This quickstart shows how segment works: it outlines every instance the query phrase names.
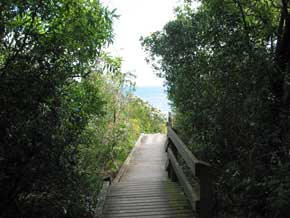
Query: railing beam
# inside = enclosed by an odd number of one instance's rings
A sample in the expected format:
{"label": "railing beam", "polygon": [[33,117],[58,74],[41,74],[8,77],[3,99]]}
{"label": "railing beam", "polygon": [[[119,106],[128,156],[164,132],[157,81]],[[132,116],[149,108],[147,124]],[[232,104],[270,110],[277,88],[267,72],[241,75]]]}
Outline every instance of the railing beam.
{"label": "railing beam", "polygon": [[[169,177],[172,181],[176,182],[178,181],[183,188],[185,192],[191,203],[193,210],[196,210],[200,218],[212,218],[212,192],[211,169],[210,164],[199,160],[195,157],[183,142],[178,136],[174,130],[172,126],[172,121],[171,116],[169,113],[168,122],[167,140],[168,144],[166,150],[168,154],[168,166],[167,168]],[[182,169],[178,163],[178,157],[181,157],[189,168],[193,176],[197,177],[199,181],[199,187],[196,189],[193,188],[188,181]]]}

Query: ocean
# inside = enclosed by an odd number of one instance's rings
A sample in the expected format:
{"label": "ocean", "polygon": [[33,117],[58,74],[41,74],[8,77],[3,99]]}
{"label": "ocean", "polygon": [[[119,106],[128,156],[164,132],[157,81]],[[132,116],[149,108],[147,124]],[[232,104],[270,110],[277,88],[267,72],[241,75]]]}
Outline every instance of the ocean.
{"label": "ocean", "polygon": [[161,86],[162,87],[136,87],[136,92],[135,90],[134,94],[139,97],[143,100],[147,102],[154,107],[158,109],[167,116],[170,111],[170,108],[169,103],[166,92],[165,93],[165,88]]}

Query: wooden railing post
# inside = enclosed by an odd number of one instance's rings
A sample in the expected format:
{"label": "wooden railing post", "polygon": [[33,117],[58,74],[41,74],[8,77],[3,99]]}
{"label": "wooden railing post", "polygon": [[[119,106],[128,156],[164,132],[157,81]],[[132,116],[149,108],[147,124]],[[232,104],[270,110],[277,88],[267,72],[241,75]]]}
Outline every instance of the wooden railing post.
{"label": "wooden railing post", "polygon": [[202,163],[196,163],[196,175],[199,179],[200,189],[200,200],[197,205],[198,214],[200,215],[200,218],[212,218],[212,194],[211,167],[206,164]]}
{"label": "wooden railing post", "polygon": [[[173,168],[171,163],[170,162],[169,160],[169,169],[168,174],[170,179],[174,182],[178,182],[178,179],[176,174]],[[169,147],[172,151],[172,152],[174,155],[177,160],[178,153],[177,149],[171,141],[169,141]]]}
{"label": "wooden railing post", "polygon": [[[177,182],[178,180],[177,176],[173,168],[171,162],[170,164],[170,159],[169,161],[168,172],[168,176],[173,182]],[[172,152],[177,159],[178,152],[177,149],[170,139],[168,135],[167,137],[168,143],[168,149],[169,147],[172,151]],[[172,128],[172,119],[170,111],[168,114],[168,122],[167,124],[169,128]]]}
{"label": "wooden railing post", "polygon": [[103,213],[105,202],[105,200],[107,196],[109,189],[109,187],[111,183],[111,178],[109,177],[107,177],[103,179],[103,182],[102,187],[98,196],[98,201],[96,207],[95,213],[97,218],[103,218]]}
{"label": "wooden railing post", "polygon": [[172,127],[172,119],[170,111],[168,114],[168,121],[167,125],[171,127]]}
{"label": "wooden railing post", "polygon": [[[202,161],[197,159],[178,136],[176,130],[172,126],[172,120],[169,112],[167,127],[168,128],[167,135],[167,146],[168,160],[166,169],[168,170],[168,175],[171,180],[175,182],[179,182],[183,188],[187,197],[190,200],[193,210],[197,212],[199,218],[212,218],[212,194],[211,167],[209,163]],[[183,159],[183,160],[189,169],[192,175],[197,177],[199,181],[199,185],[193,188],[190,183],[186,177],[186,175],[183,171],[182,167],[180,167],[178,157]]]}

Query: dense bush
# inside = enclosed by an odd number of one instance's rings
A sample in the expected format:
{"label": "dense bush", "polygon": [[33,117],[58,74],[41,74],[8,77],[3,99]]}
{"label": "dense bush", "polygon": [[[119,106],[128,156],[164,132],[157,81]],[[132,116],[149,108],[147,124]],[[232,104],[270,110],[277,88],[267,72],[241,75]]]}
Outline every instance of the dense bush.
{"label": "dense bush", "polygon": [[[138,100],[130,98],[122,92],[127,79],[120,71],[120,59],[107,57],[102,50],[112,39],[112,21],[114,14],[101,5],[99,1],[79,0],[52,0],[48,1],[28,0],[9,0],[0,2],[0,217],[93,217],[96,204],[98,192],[103,176],[115,174],[140,132],[159,128],[148,119],[149,124],[142,124],[146,119],[143,114],[139,117],[138,113],[139,107],[151,116],[151,110],[143,103],[135,109],[127,108],[129,104],[134,105]],[[138,125],[130,120],[135,119]]]}
{"label": "dense bush", "polygon": [[216,211],[220,217],[287,217],[290,209],[290,181],[288,176],[290,159],[289,154],[289,106],[290,100],[289,95],[290,31],[290,24],[289,5],[288,1],[216,0],[202,0],[198,9],[194,9],[192,1],[186,1],[183,5],[176,9],[176,19],[167,23],[162,31],[158,31],[143,39],[142,43],[159,75],[166,79],[169,97],[175,110],[175,125],[182,137],[201,158],[211,162],[215,170]]}

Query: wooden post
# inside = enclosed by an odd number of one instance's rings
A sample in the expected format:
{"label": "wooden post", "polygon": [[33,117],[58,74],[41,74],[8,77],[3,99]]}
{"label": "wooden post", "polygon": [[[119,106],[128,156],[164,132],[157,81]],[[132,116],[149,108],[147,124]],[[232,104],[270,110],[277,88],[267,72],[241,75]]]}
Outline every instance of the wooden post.
{"label": "wooden post", "polygon": [[200,200],[197,205],[197,210],[200,217],[201,218],[212,218],[212,191],[211,170],[210,166],[207,165],[203,163],[197,163],[196,166],[196,175],[199,179],[200,187]]}
{"label": "wooden post", "polygon": [[170,111],[168,114],[168,121],[167,125],[171,127],[172,127],[172,119]]}
{"label": "wooden post", "polygon": [[167,150],[171,142],[170,143],[170,139],[168,135],[168,130],[170,126],[171,128],[172,124],[171,118],[171,114],[169,111],[168,115],[167,128],[167,138],[165,148],[166,153],[167,151]]}
{"label": "wooden post", "polygon": [[111,178],[109,177],[108,177],[104,179],[103,182],[102,188],[98,196],[98,201],[96,207],[95,214],[96,212],[96,217],[101,218],[103,218],[103,213],[105,202],[105,200],[107,196],[111,182]]}
{"label": "wooden post", "polygon": [[[175,173],[170,160],[169,160],[169,156],[168,158],[168,163],[169,161],[168,166],[168,169],[167,167],[168,172],[168,176],[171,180],[175,182],[177,181],[177,177]],[[168,148],[172,149],[173,152],[174,147],[176,151],[176,149],[175,147],[169,138],[168,139]]]}
{"label": "wooden post", "polygon": [[[178,182],[178,179],[176,174],[170,162],[169,160],[169,162],[168,175],[170,179],[174,182]],[[168,141],[168,147],[171,148],[172,152],[176,158],[177,160],[178,158],[178,151],[177,149],[168,136],[167,135]],[[172,128],[172,119],[170,111],[168,114],[168,121],[167,125]]]}
{"label": "wooden post", "polygon": [[[173,182],[178,182],[178,179],[176,174],[172,166],[170,166],[170,177]],[[170,149],[171,147],[172,152],[176,158],[177,160],[178,156],[178,151],[174,144],[171,142],[169,145]]]}

